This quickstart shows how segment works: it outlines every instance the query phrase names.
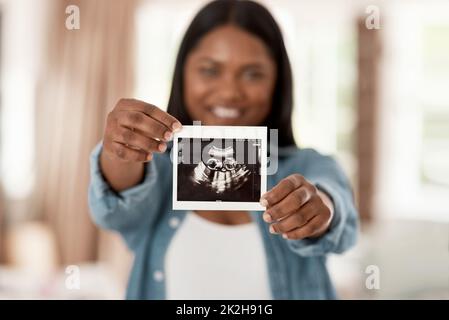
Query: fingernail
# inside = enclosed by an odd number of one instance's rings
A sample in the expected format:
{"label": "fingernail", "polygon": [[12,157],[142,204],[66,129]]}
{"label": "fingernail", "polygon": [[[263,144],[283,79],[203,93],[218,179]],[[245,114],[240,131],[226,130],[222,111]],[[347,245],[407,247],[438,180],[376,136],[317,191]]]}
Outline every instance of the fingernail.
{"label": "fingernail", "polygon": [[288,239],[288,238],[287,234],[282,234],[282,236],[284,239]]}
{"label": "fingernail", "polygon": [[270,233],[275,234],[277,233],[275,231],[273,225],[270,225],[269,230]]}
{"label": "fingernail", "polygon": [[271,222],[272,220],[271,216],[267,213],[265,212],[263,215],[263,220],[266,222]]}
{"label": "fingernail", "polygon": [[172,138],[172,132],[168,131],[166,133],[165,131],[164,138],[165,140],[170,141]]}
{"label": "fingernail", "polygon": [[263,207],[267,207],[268,205],[268,201],[264,198],[262,198],[260,199],[260,203]]}
{"label": "fingernail", "polygon": [[159,144],[158,147],[159,151],[164,152],[165,152],[166,148],[167,150],[167,145],[163,143],[161,144]]}
{"label": "fingernail", "polygon": [[174,132],[177,132],[181,130],[182,126],[180,123],[176,122],[172,125],[172,127]]}

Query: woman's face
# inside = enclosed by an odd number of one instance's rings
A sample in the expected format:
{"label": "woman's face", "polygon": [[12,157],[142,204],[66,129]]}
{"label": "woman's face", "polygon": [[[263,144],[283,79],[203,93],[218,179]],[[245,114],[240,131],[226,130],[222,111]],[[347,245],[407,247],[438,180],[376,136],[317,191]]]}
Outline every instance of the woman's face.
{"label": "woman's face", "polygon": [[264,43],[255,36],[233,25],[226,25],[217,28],[206,34],[189,54],[184,67],[184,99],[188,113],[193,120],[200,120],[203,125],[260,125],[266,118],[270,112],[277,71],[275,63],[271,57]]}

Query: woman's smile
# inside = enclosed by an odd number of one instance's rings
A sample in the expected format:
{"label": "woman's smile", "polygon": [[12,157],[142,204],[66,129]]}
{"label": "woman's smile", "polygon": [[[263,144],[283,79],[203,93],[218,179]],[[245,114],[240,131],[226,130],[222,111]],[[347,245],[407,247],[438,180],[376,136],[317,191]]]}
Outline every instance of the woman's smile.
{"label": "woman's smile", "polygon": [[243,115],[244,111],[243,109],[230,106],[218,105],[214,106],[213,106],[208,110],[216,117],[222,119],[235,119]]}

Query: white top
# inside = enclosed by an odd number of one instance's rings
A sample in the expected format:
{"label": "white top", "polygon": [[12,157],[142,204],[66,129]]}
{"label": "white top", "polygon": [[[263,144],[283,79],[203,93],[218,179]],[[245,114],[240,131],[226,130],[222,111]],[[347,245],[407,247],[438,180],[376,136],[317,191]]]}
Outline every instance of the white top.
{"label": "white top", "polygon": [[170,243],[165,259],[166,283],[166,299],[271,299],[271,293],[264,247],[259,230],[254,222],[232,226],[215,223],[189,212]]}

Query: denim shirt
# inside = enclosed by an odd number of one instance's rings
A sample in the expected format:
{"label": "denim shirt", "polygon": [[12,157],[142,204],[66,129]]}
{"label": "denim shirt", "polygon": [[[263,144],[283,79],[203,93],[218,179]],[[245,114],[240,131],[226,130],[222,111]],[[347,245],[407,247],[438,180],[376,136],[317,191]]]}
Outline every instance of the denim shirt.
{"label": "denim shirt", "polygon": [[[330,253],[342,253],[355,244],[358,232],[358,215],[353,202],[352,191],[342,170],[333,158],[322,155],[312,149],[299,149],[295,147],[285,147],[278,150],[278,169],[275,174],[267,176],[267,191],[282,179],[294,173],[299,173],[330,197],[334,205],[334,215],[329,228],[325,234],[317,238],[295,240],[285,239],[269,232],[267,223],[262,221],[262,211],[251,211],[250,215],[259,228],[265,250],[270,287],[273,299],[336,299],[336,294],[326,267],[326,255]],[[103,177],[99,165],[99,157],[102,147],[101,141],[94,149],[90,157],[91,179],[88,194],[91,215],[96,225],[102,228],[118,232],[134,255],[134,260],[128,283],[126,299],[166,299],[164,266],[165,256],[171,240],[183,221],[187,211],[172,211],[172,164],[169,153],[170,146],[164,154],[154,154],[152,160],[145,165],[145,176],[143,182],[138,185],[118,193],[113,191]]]}

